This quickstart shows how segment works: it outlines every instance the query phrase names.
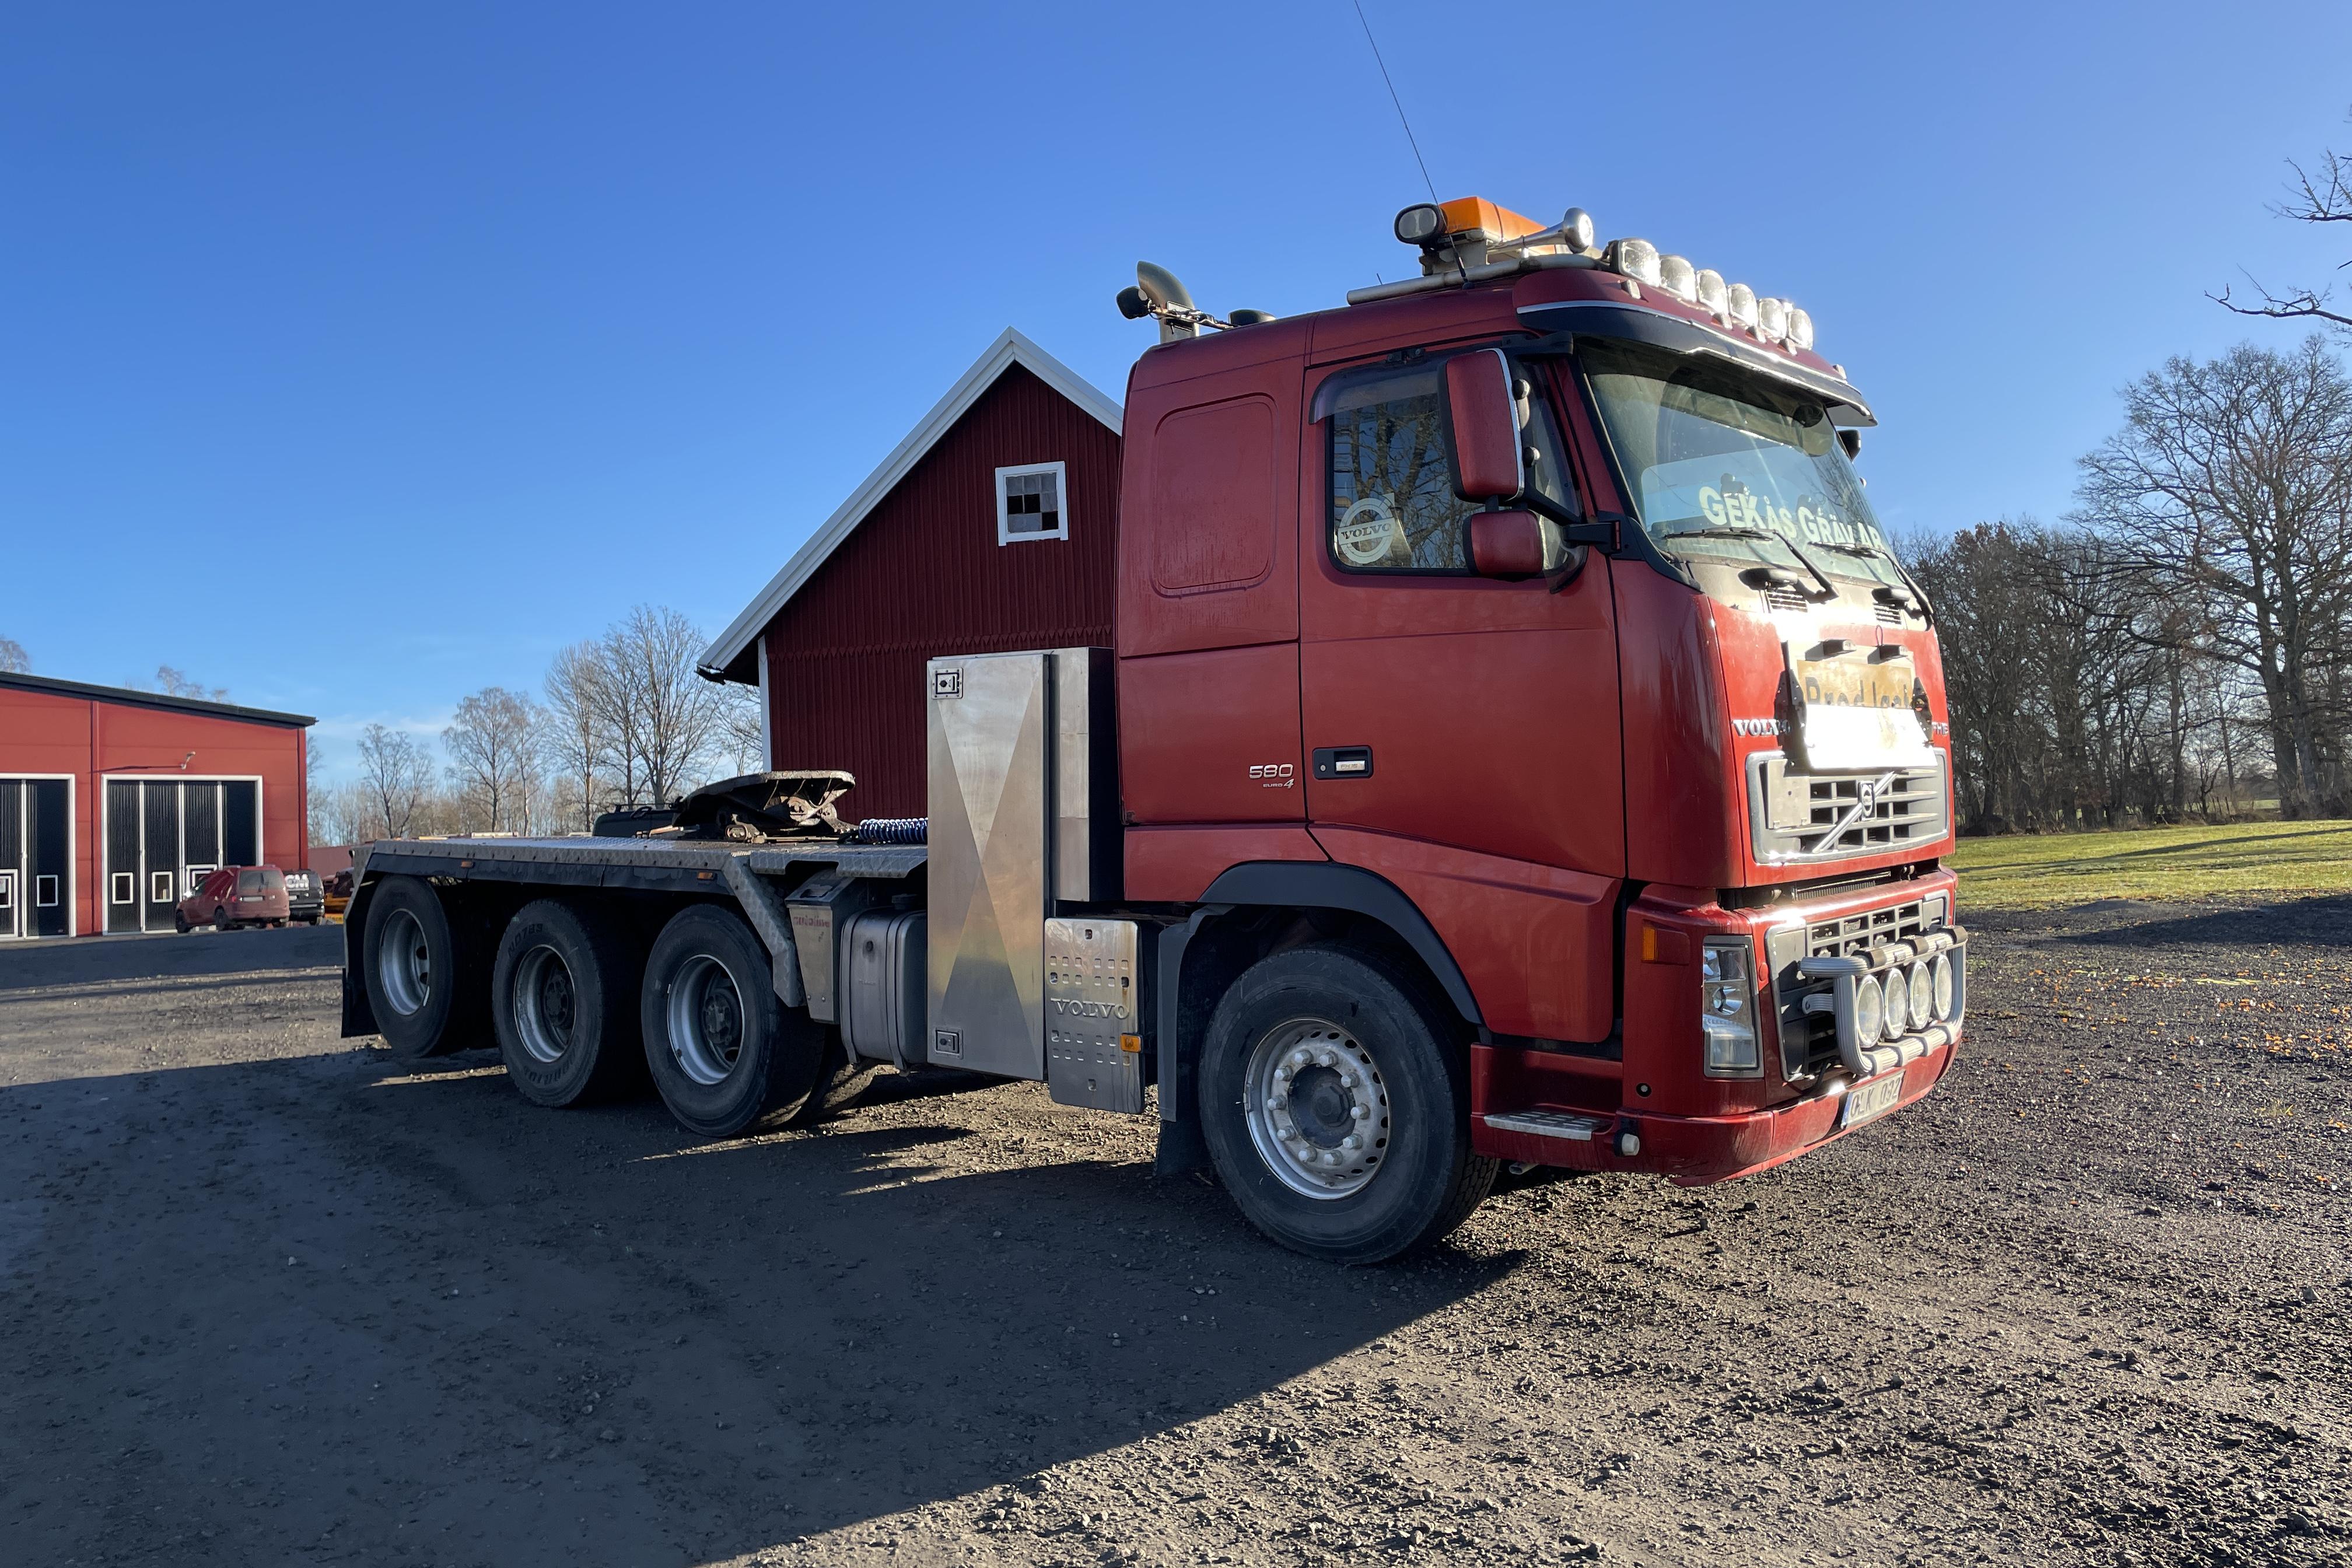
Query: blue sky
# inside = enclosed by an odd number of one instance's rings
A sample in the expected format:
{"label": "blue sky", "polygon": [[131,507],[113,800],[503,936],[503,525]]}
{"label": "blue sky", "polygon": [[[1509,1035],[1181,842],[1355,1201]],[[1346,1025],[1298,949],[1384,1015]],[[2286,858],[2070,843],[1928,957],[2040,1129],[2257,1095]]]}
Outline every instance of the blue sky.
{"label": "blue sky", "polygon": [[[1139,257],[1171,266],[1209,307],[1312,310],[1411,264],[1388,223],[1425,192],[1347,0],[1290,5],[1003,8],[566,5],[16,7],[0,32],[0,625],[47,674],[130,683],[168,662],[247,702],[316,713],[332,773],[370,720],[436,730],[461,694],[490,683],[535,687],[553,650],[650,600],[719,628],[1004,325],[1015,324],[1116,397],[1150,332],[1111,308]],[[2074,458],[2114,427],[2116,387],[2167,357],[2300,334],[2230,317],[2204,297],[2249,269],[2270,281],[2325,279],[2344,246],[2270,216],[2290,159],[2352,146],[2352,8],[2341,5],[1604,7],[1494,4],[1470,11],[1364,0],[1442,195],[1479,193],[1537,216],[1585,205],[1604,236],[1639,235],[1804,306],[1882,415],[1863,462],[1887,521],[1938,530],[2068,506]]]}

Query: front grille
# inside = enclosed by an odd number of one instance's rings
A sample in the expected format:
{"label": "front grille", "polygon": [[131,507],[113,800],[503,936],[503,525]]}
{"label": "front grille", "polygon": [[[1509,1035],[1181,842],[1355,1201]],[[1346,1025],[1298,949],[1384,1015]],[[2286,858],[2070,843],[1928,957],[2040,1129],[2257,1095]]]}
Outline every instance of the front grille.
{"label": "front grille", "polygon": [[1937,895],[1834,918],[1778,927],[1767,933],[1766,945],[1780,1028],[1784,1079],[1794,1081],[1814,1078],[1837,1060],[1835,1023],[1832,1015],[1806,1013],[1803,1001],[1811,994],[1830,993],[1832,981],[1803,979],[1796,966],[1805,958],[1825,956],[1867,956],[1873,945],[1900,941],[1913,941],[1949,921],[1947,897]]}
{"label": "front grille", "polygon": [[1899,626],[1904,624],[1905,616],[1903,611],[1893,604],[1880,604],[1874,610],[1875,620],[1880,625]]}
{"label": "front grille", "polygon": [[1772,865],[1826,860],[1925,846],[1941,839],[1947,832],[1946,794],[1941,763],[1871,774],[1808,774],[1796,772],[1780,752],[1753,756],[1749,763],[1752,837],[1759,863]]}
{"label": "front grille", "polygon": [[1767,612],[1786,611],[1803,612],[1808,606],[1808,601],[1792,588],[1769,587],[1761,594]]}

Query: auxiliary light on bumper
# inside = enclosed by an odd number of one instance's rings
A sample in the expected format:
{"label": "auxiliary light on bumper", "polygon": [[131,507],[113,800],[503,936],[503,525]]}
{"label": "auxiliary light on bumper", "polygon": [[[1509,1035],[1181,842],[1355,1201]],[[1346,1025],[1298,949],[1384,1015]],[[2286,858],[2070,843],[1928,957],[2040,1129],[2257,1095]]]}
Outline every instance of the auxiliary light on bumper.
{"label": "auxiliary light on bumper", "polygon": [[1805,998],[1807,1012],[1834,1014],[1838,1051],[1843,1064],[1859,1079],[1898,1067],[1958,1040],[1965,1008],[1966,931],[1955,925],[1927,931],[1916,940],[1879,943],[1864,954],[1809,957],[1798,962],[1798,973],[1808,979],[1832,981],[1832,992]]}

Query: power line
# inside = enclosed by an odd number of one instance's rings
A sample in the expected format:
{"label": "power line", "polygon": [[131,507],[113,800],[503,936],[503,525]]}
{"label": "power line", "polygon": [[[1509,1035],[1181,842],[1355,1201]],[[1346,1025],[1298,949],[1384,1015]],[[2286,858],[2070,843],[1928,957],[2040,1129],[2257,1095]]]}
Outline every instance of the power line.
{"label": "power line", "polygon": [[1420,167],[1433,201],[1438,201],[1437,192],[1391,78],[1363,10],[1361,0],[1353,0],[1355,9],[1383,79],[1388,89],[1417,163]]}

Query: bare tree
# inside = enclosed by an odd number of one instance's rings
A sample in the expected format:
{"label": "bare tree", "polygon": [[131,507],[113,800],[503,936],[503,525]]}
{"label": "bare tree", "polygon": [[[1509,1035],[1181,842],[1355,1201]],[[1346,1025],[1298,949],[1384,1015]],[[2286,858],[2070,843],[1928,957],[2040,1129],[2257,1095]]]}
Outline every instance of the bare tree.
{"label": "bare tree", "polygon": [[372,722],[357,742],[361,784],[366,794],[372,827],[380,828],[383,837],[410,837],[424,826],[419,819],[429,805],[433,791],[433,767],[425,747],[411,734]]}
{"label": "bare tree", "polygon": [[0,637],[0,673],[29,673],[31,668],[27,652],[22,645],[10,638]]}
{"label": "bare tree", "polygon": [[174,667],[163,665],[158,667],[153,679],[154,689],[170,696],[219,702],[227,700],[228,692],[226,688],[208,688]]}
{"label": "bare tree", "polygon": [[308,843],[314,845],[339,842],[325,836],[330,810],[327,787],[322,777],[322,745],[314,735],[305,735],[304,740],[306,821],[305,827]]}
{"label": "bare tree", "polygon": [[724,765],[734,774],[750,773],[767,766],[767,737],[761,695],[756,688],[730,683],[715,687],[719,710],[717,744]]}
{"label": "bare tree", "polygon": [[[2286,201],[2272,209],[2276,216],[2308,224],[2352,224],[2352,156],[2325,150],[2315,168],[2290,163],[2294,176]],[[2249,278],[2263,303],[2244,306],[2232,301],[2229,288],[2211,297],[2226,308],[2242,314],[2284,319],[2311,319],[2326,321],[2338,331],[2352,334],[2352,315],[2332,308],[2332,289],[2299,287],[2277,293]],[[2349,259],[2337,269],[2352,268]]]}
{"label": "bare tree", "polygon": [[684,616],[669,608],[640,605],[602,639],[600,692],[621,769],[625,805],[667,805],[684,794],[709,757],[720,732],[720,705],[717,688],[698,676],[696,664],[706,639]]}
{"label": "bare tree", "polygon": [[2082,461],[2079,521],[2099,537],[2115,571],[2198,622],[2212,653],[2249,671],[2259,681],[2268,711],[2284,816],[2342,815],[2347,804],[2331,700],[2352,605],[2352,385],[2315,336],[2291,355],[2244,345],[2205,365],[2177,358],[2126,390],[2126,427]]}
{"label": "bare tree", "polygon": [[528,831],[543,790],[540,772],[540,710],[530,697],[494,686],[466,697],[458,704],[453,723],[442,731],[442,742],[450,760],[446,772],[456,794],[457,805],[468,826],[493,832]]}
{"label": "bare tree", "polygon": [[600,788],[614,756],[615,742],[608,728],[600,643],[591,641],[572,645],[559,651],[546,677],[542,727],[545,751],[556,777],[557,812],[565,827],[589,831],[600,808]]}

